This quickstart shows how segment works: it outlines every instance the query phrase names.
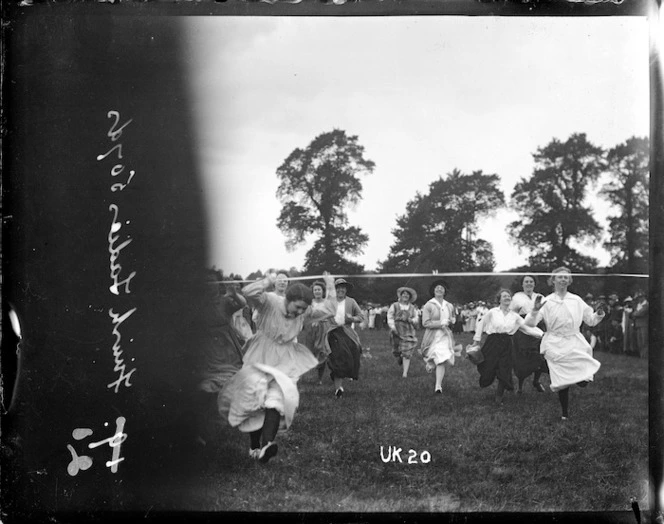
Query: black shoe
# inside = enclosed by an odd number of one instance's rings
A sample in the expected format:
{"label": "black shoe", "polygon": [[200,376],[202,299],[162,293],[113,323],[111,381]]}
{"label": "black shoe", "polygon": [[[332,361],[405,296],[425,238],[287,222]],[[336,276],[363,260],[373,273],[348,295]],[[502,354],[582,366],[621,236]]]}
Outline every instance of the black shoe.
{"label": "black shoe", "polygon": [[538,393],[543,393],[545,392],[545,388],[544,387],[541,383],[537,382],[533,382],[533,386]]}
{"label": "black shoe", "polygon": [[258,460],[262,463],[266,463],[273,457],[277,454],[278,450],[278,445],[274,442],[268,442],[260,451],[258,455]]}
{"label": "black shoe", "polygon": [[342,388],[338,388],[335,393],[335,397],[340,398],[343,396],[344,391]]}

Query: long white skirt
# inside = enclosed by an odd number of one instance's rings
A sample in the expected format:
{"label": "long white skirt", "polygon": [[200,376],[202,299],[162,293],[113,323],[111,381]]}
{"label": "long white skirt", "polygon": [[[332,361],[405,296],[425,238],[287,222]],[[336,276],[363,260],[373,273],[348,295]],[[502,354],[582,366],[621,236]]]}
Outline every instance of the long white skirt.
{"label": "long white skirt", "polygon": [[423,358],[426,364],[427,371],[431,371],[436,366],[445,362],[449,362],[450,365],[454,365],[455,359],[455,355],[451,337],[446,334],[443,330],[437,330],[435,333],[435,337],[430,346],[423,351]]}
{"label": "long white skirt", "polygon": [[565,336],[546,332],[542,340],[540,351],[544,356],[548,364],[551,383],[551,390],[555,392],[583,381],[592,381],[594,375],[600,368],[601,363],[592,357],[592,349],[581,333],[576,333]]}

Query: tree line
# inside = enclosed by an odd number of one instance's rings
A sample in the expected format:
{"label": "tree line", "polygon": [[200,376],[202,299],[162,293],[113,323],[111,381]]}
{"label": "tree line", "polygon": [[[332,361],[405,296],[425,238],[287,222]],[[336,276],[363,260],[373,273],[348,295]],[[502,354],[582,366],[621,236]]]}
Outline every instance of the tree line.
{"label": "tree line", "polygon": [[[477,171],[463,173],[457,169],[431,182],[426,193],[417,193],[407,204],[392,230],[394,240],[385,259],[379,262],[375,281],[367,280],[356,291],[381,288],[380,273],[491,272],[496,268],[492,244],[477,236],[479,220],[490,218],[500,209],[507,208],[518,213],[518,219],[508,225],[507,234],[519,249],[529,253],[527,266],[514,267],[511,271],[545,272],[563,264],[576,272],[597,273],[599,261],[587,254],[585,248],[597,245],[605,233],[593,214],[590,195],[604,174],[598,195],[611,204],[614,214],[608,216],[608,239],[601,244],[611,255],[610,265],[599,272],[647,273],[649,252],[648,232],[649,142],[647,138],[632,137],[608,150],[591,143],[585,133],[574,133],[565,142],[555,138],[533,153],[533,172],[517,181],[508,201],[501,188],[499,175]],[[352,259],[362,253],[370,238],[360,228],[349,223],[348,211],[362,200],[362,177],[374,173],[375,163],[367,158],[358,138],[338,129],[318,135],[305,149],[296,148],[276,171],[279,182],[277,197],[283,205],[276,224],[286,237],[286,248],[291,249],[312,240],[301,271],[291,268],[296,274],[313,275],[325,270],[338,274],[366,273],[364,266]],[[484,293],[505,284],[494,278],[479,279],[469,287],[463,286],[467,294],[482,289]]]}

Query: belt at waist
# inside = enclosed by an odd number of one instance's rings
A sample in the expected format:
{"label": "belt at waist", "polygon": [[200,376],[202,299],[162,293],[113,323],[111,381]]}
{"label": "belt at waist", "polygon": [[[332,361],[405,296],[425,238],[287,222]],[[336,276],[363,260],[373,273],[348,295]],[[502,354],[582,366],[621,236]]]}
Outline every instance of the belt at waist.
{"label": "belt at waist", "polygon": [[547,335],[551,335],[560,337],[567,338],[575,337],[581,333],[579,332],[562,332],[548,331],[544,333],[545,337]]}

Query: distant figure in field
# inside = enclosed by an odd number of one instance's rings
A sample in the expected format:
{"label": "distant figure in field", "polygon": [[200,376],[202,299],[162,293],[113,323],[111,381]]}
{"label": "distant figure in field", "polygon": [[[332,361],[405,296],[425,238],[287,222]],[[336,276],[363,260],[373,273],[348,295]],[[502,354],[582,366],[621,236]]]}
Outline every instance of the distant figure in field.
{"label": "distant figure in field", "polygon": [[562,267],[554,270],[548,281],[554,291],[544,299],[537,297],[532,311],[526,316],[526,324],[533,327],[543,320],[547,328],[541,343],[541,350],[548,363],[552,391],[557,392],[562,411],[562,420],[568,420],[569,387],[575,384],[586,387],[600,367],[600,363],[592,357],[592,349],[579,330],[583,321],[590,327],[598,324],[605,316],[604,307],[601,303],[596,312],[578,296],[567,291],[573,280],[570,269]]}
{"label": "distant figure in field", "polygon": [[368,325],[369,329],[373,329],[375,328],[375,324],[377,309],[375,306],[370,306],[368,314],[369,315],[368,320]]}
{"label": "distant figure in field", "polygon": [[649,304],[645,293],[641,290],[635,294],[635,304],[631,316],[634,321],[634,327],[636,342],[636,346],[638,353],[641,358],[648,358],[648,326]]}
{"label": "distant figure in field", "polygon": [[635,345],[633,341],[634,335],[633,319],[631,318],[631,314],[634,310],[633,305],[633,298],[629,296],[624,299],[623,306],[623,316],[622,320],[623,338],[623,354],[630,355],[633,353],[633,349]]}
{"label": "distant figure in field", "polygon": [[417,345],[417,340],[416,327],[419,322],[417,310],[413,304],[417,298],[417,294],[414,289],[407,287],[400,287],[397,291],[397,295],[398,301],[392,304],[389,309],[387,315],[387,320],[390,330],[390,339],[392,346],[393,353],[402,369],[402,377],[406,378],[407,376],[413,352]]}

